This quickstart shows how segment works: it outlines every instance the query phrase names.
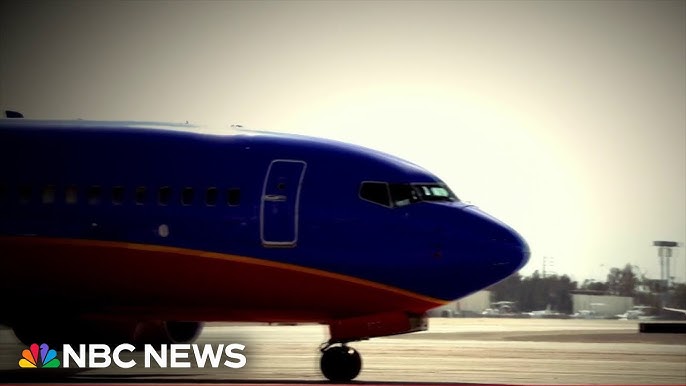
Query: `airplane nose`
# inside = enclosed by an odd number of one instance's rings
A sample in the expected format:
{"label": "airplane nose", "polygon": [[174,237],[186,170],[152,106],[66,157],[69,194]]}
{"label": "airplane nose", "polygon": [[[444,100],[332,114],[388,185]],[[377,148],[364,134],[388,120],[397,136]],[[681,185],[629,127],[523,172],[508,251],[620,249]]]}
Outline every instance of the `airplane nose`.
{"label": "airplane nose", "polygon": [[[526,265],[530,257],[530,249],[527,243],[521,235],[509,226],[475,207],[462,208],[469,218],[467,227],[461,229],[465,232],[461,239],[472,246],[468,263],[474,267],[478,267],[493,281],[499,281],[514,273]],[[464,237],[469,238],[467,242]]]}
{"label": "airplane nose", "polygon": [[520,269],[528,262],[530,255],[530,249],[524,238],[511,228],[501,223],[493,225],[497,229],[496,236],[485,241],[491,247],[486,249],[494,252],[484,257],[495,267],[500,267],[514,272]]}
{"label": "airplane nose", "polygon": [[[417,287],[419,292],[440,299],[458,299],[490,286],[506,278],[521,269],[529,260],[529,246],[521,235],[503,222],[472,206],[454,208],[447,217],[443,227],[439,227],[433,235],[438,237],[440,247],[437,253],[431,254],[433,264],[427,265],[424,260],[421,265],[424,270],[414,270],[408,276],[421,285]],[[446,214],[445,207],[436,207],[443,210],[441,214]]]}
{"label": "airplane nose", "polygon": [[524,267],[528,261],[530,256],[530,250],[528,245],[524,239],[517,232],[510,228],[504,230],[509,234],[505,237],[493,241],[497,244],[496,249],[500,249],[499,253],[493,254],[490,260],[494,266],[500,266],[511,271],[512,273]]}
{"label": "airplane nose", "polygon": [[[506,278],[519,270],[529,261],[530,253],[529,246],[522,236],[508,225],[473,206],[449,206],[450,210],[446,211],[446,206],[426,207],[434,210],[422,225],[426,225],[437,218],[441,218],[441,224],[428,230],[436,242],[430,248],[431,253],[421,255],[422,259],[413,268],[406,270],[405,282],[411,282],[417,292],[439,299],[448,300],[458,299],[488,287]],[[431,263],[427,264],[426,257],[430,258]]]}

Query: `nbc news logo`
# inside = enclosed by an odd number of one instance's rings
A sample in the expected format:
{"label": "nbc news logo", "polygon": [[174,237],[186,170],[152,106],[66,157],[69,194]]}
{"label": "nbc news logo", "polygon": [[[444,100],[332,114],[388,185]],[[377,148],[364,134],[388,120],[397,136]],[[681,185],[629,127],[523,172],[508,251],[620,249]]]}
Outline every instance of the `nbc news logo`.
{"label": "nbc news logo", "polygon": [[[74,366],[80,368],[107,368],[113,364],[120,368],[131,368],[137,365],[135,359],[122,360],[121,354],[124,350],[132,354],[135,350],[135,346],[126,343],[117,346],[112,349],[107,344],[80,344],[77,351],[70,344],[64,344],[62,348],[62,362],[57,357],[57,352],[44,343],[40,344],[34,343],[27,349],[23,350],[18,365],[22,368],[68,368]],[[154,362],[159,368],[191,368],[191,357],[199,368],[204,368],[208,362],[210,367],[217,368],[221,365],[235,369],[243,368],[248,360],[245,355],[241,353],[245,348],[243,344],[234,343],[229,345],[220,344],[215,346],[208,344],[203,345],[191,344],[162,344],[159,351],[147,343],[144,348],[144,368],[151,368]],[[223,357],[227,358],[222,362]]]}
{"label": "nbc news logo", "polygon": [[27,349],[23,350],[22,357],[19,361],[19,366],[23,368],[56,368],[60,366],[60,362],[54,349],[50,349],[48,345],[44,343],[39,346],[38,344],[34,343]]}

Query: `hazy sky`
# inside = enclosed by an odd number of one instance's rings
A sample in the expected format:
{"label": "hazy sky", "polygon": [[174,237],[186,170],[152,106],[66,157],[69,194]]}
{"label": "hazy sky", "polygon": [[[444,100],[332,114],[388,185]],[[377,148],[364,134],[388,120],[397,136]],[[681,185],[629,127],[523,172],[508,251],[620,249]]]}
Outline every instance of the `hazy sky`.
{"label": "hazy sky", "polygon": [[[659,278],[660,272],[654,240],[686,241],[686,1],[422,1],[311,1],[297,2],[281,1],[143,2],[2,2],[0,6],[0,106],[22,111],[27,117],[184,121],[241,125],[262,130],[308,134],[347,141],[390,152],[426,167],[447,182],[460,198],[475,204],[519,230],[532,247],[532,258],[523,275],[542,268],[544,255],[553,258],[549,271],[570,274],[575,280],[604,279],[610,267],[632,263],[649,276]],[[672,260],[672,273],[680,281],[686,280],[686,251],[681,246]]]}

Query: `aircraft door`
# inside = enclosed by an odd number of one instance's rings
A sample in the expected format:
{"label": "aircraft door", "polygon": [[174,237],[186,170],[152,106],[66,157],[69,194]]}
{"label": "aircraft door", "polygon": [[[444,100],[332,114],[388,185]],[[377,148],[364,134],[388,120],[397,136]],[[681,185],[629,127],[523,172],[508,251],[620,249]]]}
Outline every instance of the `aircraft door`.
{"label": "aircraft door", "polygon": [[299,197],[306,167],[306,163],[298,160],[273,160],[268,168],[263,188],[260,211],[260,218],[261,224],[260,229],[262,246],[288,247],[294,247],[298,239],[299,211]]}

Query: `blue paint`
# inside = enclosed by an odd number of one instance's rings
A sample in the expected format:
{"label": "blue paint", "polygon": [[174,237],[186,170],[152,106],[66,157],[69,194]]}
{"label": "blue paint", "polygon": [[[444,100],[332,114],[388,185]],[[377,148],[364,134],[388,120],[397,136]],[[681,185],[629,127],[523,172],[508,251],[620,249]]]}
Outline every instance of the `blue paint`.
{"label": "blue paint", "polygon": [[[37,121],[20,119],[0,121],[0,235],[26,235],[119,241],[170,246],[241,255],[324,270],[370,280],[443,300],[456,299],[498,282],[522,267],[529,259],[528,245],[512,228],[460,200],[422,201],[390,208],[359,198],[362,181],[378,181],[393,184],[444,184],[435,176],[423,168],[393,156],[365,148],[329,140],[290,135],[250,132],[227,135],[199,134],[182,130],[200,130],[190,125],[150,124],[127,122]],[[101,203],[92,206],[87,200],[90,186],[101,186]],[[240,202],[234,206],[227,205],[227,195],[230,188],[240,188]],[[160,187],[172,188],[168,205],[157,203]],[[43,188],[54,186],[54,203],[43,203]],[[64,191],[76,187],[77,201],[68,204]],[[145,187],[148,195],[142,203],[137,203],[136,188]],[[207,205],[206,200],[210,188],[216,188],[216,205]],[[122,204],[112,204],[118,198],[112,187],[124,187]],[[183,203],[182,191],[192,187],[192,200]],[[166,224],[169,234],[162,238],[158,227]],[[28,204],[19,202],[28,197]]]}

